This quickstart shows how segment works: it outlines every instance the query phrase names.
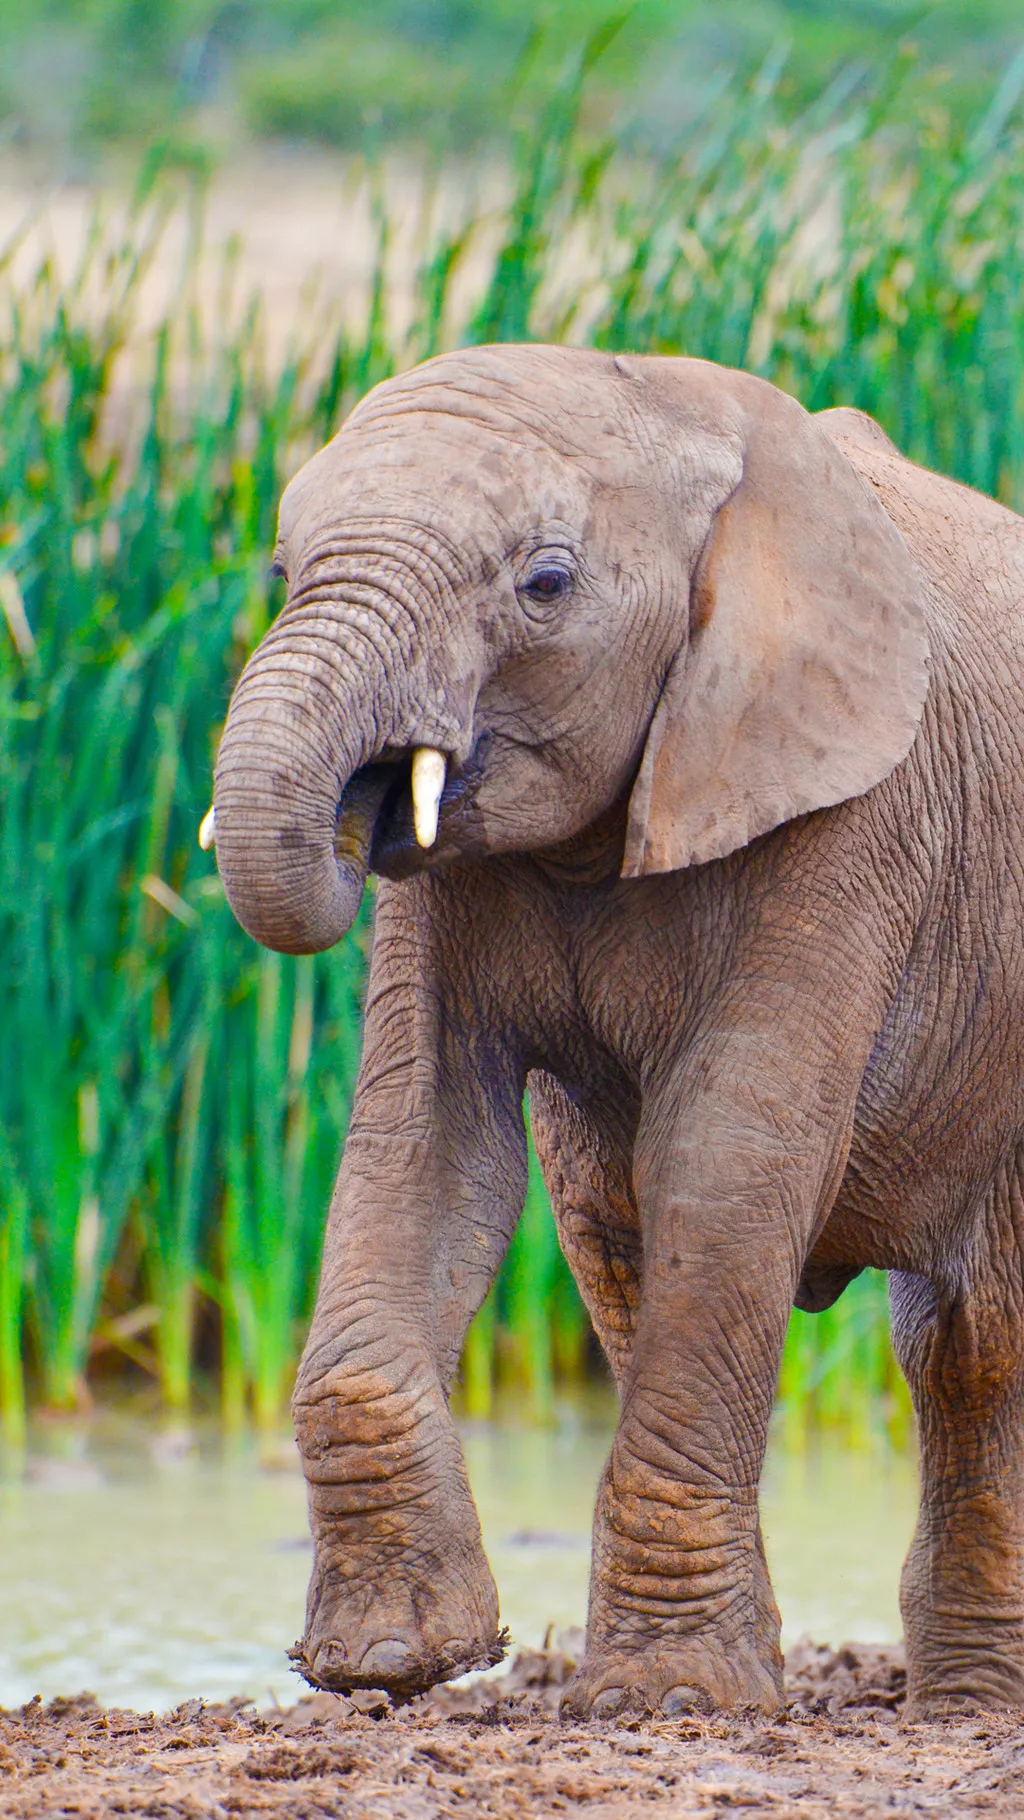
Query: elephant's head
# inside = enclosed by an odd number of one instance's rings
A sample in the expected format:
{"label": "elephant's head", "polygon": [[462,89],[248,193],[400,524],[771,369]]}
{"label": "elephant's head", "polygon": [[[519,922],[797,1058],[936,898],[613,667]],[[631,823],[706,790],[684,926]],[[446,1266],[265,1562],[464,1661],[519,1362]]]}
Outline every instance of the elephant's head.
{"label": "elephant's head", "polygon": [[927,688],[927,652],[917,573],[901,537],[858,474],[811,416],[765,381],[690,359],[632,358],[546,347],[491,347],[444,356],[374,389],[285,491],[277,558],[288,582],[288,602],[238,681],[221,744],[214,791],[218,860],[235,913],[256,939],[286,952],[311,952],[336,942],[354,919],[369,866],[391,877],[461,857],[547,848],[577,834],[629,797],[623,873],[634,877],[720,857],[789,818],[861,793],[881,780],[910,750]]}

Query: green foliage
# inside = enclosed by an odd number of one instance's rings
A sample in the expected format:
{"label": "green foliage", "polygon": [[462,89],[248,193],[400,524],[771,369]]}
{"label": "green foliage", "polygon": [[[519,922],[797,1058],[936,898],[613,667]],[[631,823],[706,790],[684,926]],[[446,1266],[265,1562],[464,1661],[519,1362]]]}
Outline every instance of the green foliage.
{"label": "green foliage", "polygon": [[[555,91],[562,62],[617,10],[610,0],[349,0],[14,0],[0,0],[0,113],[7,135],[81,155],[99,144],[176,136],[186,143],[209,137],[217,144],[246,135],[361,146],[381,140],[504,144],[510,118],[522,99],[533,108]],[[798,108],[844,69],[866,84],[909,34],[919,51],[922,85],[941,84],[956,114],[973,105],[1021,45],[1018,0],[813,0],[632,0],[623,29],[590,90],[587,109],[595,126],[604,129],[613,116],[638,144],[665,144],[700,113],[706,95],[727,73],[750,72],[781,47],[786,51],[785,95],[789,109]],[[532,42],[526,89],[517,93],[512,77]]]}
{"label": "green foliage", "polygon": [[889,1342],[887,1284],[884,1274],[870,1270],[854,1281],[837,1304],[817,1316],[794,1311],[788,1332],[778,1388],[778,1422],[789,1447],[803,1446],[821,1427],[843,1430],[852,1440],[869,1444],[884,1435],[899,1443],[906,1441],[912,1426],[909,1395]]}
{"label": "green foliage", "polygon": [[[279,486],[367,385],[425,352],[482,337],[534,336],[706,356],[763,372],[816,408],[844,402],[870,409],[908,452],[1010,502],[1024,503],[1024,145],[1012,124],[1024,70],[1014,64],[979,117],[959,125],[927,105],[914,114],[898,66],[887,93],[869,104],[833,88],[788,124],[776,69],[711,103],[695,131],[657,164],[575,134],[580,70],[519,147],[505,220],[427,232],[409,336],[394,333],[383,204],[378,281],[357,334],[308,302],[284,357],[267,362],[257,308],[231,308],[230,271],[214,311],[197,296],[193,233],[175,309],[146,336],[135,323],[141,287],[167,215],[158,190],[115,243],[97,229],[73,280],[59,285],[47,263],[9,282],[0,358],[0,1415],[14,1441],[24,1425],[26,1356],[31,1395],[66,1406],[119,1355],[146,1369],[168,1407],[183,1409],[214,1362],[226,1422],[279,1419],[313,1290],[320,1233],[353,1085],[366,928],[329,955],[298,963],[259,953],[235,926],[194,832],[208,801],[211,756],[234,674],[278,604],[266,571]],[[474,1324],[465,1363],[465,1404],[481,1414],[504,1385],[533,1416],[547,1417],[559,1381],[583,1370],[587,1329],[558,1250],[534,1164],[526,1213],[497,1289]],[[783,1405],[854,1426],[904,1420],[878,1279],[864,1277],[826,1317],[795,1317],[782,1372]],[[455,288],[472,256],[476,291]]]}
{"label": "green foliage", "polygon": [[[21,1422],[11,1336],[22,1313],[41,1397],[59,1406],[80,1400],[91,1351],[118,1346],[154,1371],[171,1408],[186,1404],[193,1380],[195,1295],[201,1289],[223,1307],[232,1345],[232,1394],[270,1422],[281,1410],[316,1267],[317,1229],[343,1131],[358,1039],[361,936],[352,937],[340,954],[284,971],[240,935],[194,833],[209,799],[212,744],[241,656],[269,621],[267,556],[290,431],[313,447],[337,401],[338,375],[360,368],[363,351],[337,343],[320,383],[304,386],[309,356],[298,350],[271,379],[262,368],[255,320],[242,321],[225,344],[204,348],[195,315],[161,325],[151,344],[148,394],[132,398],[123,354],[146,261],[147,223],[141,220],[120,248],[93,241],[75,281],[60,290],[45,265],[18,295],[3,345],[0,592],[0,953],[0,1177],[7,1228],[0,1252],[0,1386],[9,1432]],[[125,1306],[104,1305],[113,1272],[126,1248],[141,1260]],[[104,434],[104,412],[122,416],[118,435]],[[86,294],[95,286],[104,298],[98,320]]]}
{"label": "green foliage", "polygon": [[482,86],[469,84],[465,71],[444,55],[444,49],[342,31],[298,46],[271,64],[258,63],[243,77],[242,92],[246,118],[258,138],[312,140],[344,147],[361,147],[369,135],[385,140],[416,134],[456,146],[474,142],[480,135],[481,115],[489,100],[491,110],[501,105],[503,72],[494,71]]}

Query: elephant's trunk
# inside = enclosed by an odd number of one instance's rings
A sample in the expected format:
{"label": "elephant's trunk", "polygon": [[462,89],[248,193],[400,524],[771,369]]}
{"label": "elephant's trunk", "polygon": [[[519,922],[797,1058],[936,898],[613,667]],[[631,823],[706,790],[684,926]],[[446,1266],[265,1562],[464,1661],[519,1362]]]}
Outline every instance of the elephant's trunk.
{"label": "elephant's trunk", "polygon": [[389,637],[386,617],[374,615],[376,636],[368,630],[369,616],[331,599],[286,610],[250,660],[234,692],[219,750],[214,795],[217,860],[228,898],[239,921],[258,942],[277,951],[296,954],[320,951],[336,943],[356,918],[365,884],[376,817],[395,774],[393,767],[370,764],[395,737],[398,719],[388,676]]}

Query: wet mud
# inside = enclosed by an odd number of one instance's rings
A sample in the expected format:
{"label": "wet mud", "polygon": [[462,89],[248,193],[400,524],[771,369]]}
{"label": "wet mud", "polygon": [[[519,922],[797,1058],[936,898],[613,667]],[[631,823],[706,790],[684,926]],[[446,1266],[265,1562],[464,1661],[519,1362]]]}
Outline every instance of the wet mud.
{"label": "wet mud", "polygon": [[588,1820],[617,1820],[648,1812],[673,1817],[727,1813],[821,1820],[835,1816],[1024,1814],[1024,1723],[1008,1715],[968,1717],[937,1723],[905,1723],[901,1716],[905,1678],[899,1649],[854,1645],[836,1651],[803,1642],[787,1658],[787,1708],[776,1717],[699,1715],[664,1721],[638,1714],[600,1723],[560,1724],[556,1708],[580,1640],[571,1633],[550,1650],[520,1652],[507,1674],[463,1688],[438,1689],[394,1713],[384,1696],[313,1694],[288,1710],[189,1701],[163,1716],[100,1707],[87,1695],[0,1712],[0,1814],[33,1820],[63,1816],[145,1816],[152,1820],[279,1816],[292,1820],[367,1820],[586,1815]]}

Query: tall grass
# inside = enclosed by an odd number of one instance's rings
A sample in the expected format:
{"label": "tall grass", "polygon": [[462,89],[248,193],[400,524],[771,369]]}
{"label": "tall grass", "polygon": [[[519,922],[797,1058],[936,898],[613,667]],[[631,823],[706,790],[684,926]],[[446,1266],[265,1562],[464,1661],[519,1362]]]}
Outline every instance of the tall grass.
{"label": "tall grass", "polygon": [[[223,1312],[224,1396],[269,1420],[280,1411],[315,1265],[315,1216],[333,1168],[358,1044],[359,939],[337,960],[287,969],[240,937],[216,879],[195,855],[195,819],[208,800],[212,743],[240,657],[269,621],[267,554],[290,427],[312,445],[335,412],[333,367],[293,409],[307,367],[300,349],[268,376],[251,316],[220,345],[202,346],[193,312],[161,326],[146,351],[146,392],[129,394],[128,341],[152,222],[142,218],[113,251],[93,240],[73,281],[58,287],[47,265],[14,294],[4,356],[1,595],[8,619],[0,661],[0,1007],[0,1142],[8,1232],[3,1285],[3,1425],[15,1439],[24,1417],[15,1339],[22,1324],[33,1386],[48,1405],[81,1402],[91,1355],[113,1347],[147,1368],[171,1410],[185,1407],[193,1390],[196,1295],[211,1297]],[[112,441],[104,422],[113,412],[123,425]]]}
{"label": "tall grass", "polygon": [[[8,260],[0,378],[0,1420],[9,1441],[22,1437],[27,1400],[74,1407],[117,1359],[144,1373],[171,1412],[216,1389],[227,1424],[279,1421],[314,1286],[319,1239],[353,1086],[368,919],[332,954],[294,963],[257,951],[236,927],[195,837],[232,676],[279,603],[266,569],[280,484],[370,382],[426,352],[461,341],[533,336],[705,356],[767,374],[815,408],[846,402],[871,410],[908,452],[1010,502],[1024,503],[1024,149],[1012,122],[1024,75],[1014,67],[983,119],[963,129],[934,111],[908,119],[898,89],[856,106],[839,84],[796,123],[781,117],[771,68],[748,90],[723,96],[673,157],[653,168],[610,146],[581,145],[565,97],[520,144],[504,217],[430,233],[408,335],[397,334],[386,232],[365,322],[341,324],[324,305],[306,308],[284,355],[268,360],[258,306],[205,308],[195,283],[195,240],[167,319],[143,336],[136,325],[141,288],[170,205],[151,194],[119,235],[97,228],[74,276],[60,280],[44,258],[27,275]],[[526,1212],[497,1288],[474,1325],[465,1359],[465,1406],[486,1414],[504,1384],[535,1417],[549,1415],[557,1383],[584,1370],[587,1335],[533,1167]],[[795,1317],[781,1377],[784,1408],[862,1427],[899,1418],[900,1402],[878,1279],[862,1280],[827,1317]],[[474,257],[478,282],[459,310],[457,280]]]}

